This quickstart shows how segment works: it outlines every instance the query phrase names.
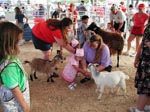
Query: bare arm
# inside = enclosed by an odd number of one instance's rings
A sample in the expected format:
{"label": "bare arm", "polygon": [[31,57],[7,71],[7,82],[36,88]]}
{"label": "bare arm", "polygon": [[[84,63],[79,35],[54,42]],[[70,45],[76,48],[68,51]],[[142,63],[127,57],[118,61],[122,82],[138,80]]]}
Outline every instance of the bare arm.
{"label": "bare arm", "polygon": [[25,16],[24,18],[26,19],[26,23],[28,23],[28,18]]}
{"label": "bare arm", "polygon": [[57,39],[59,38],[54,37],[57,43],[62,47],[66,49],[70,52],[75,53],[75,49],[71,46],[70,45],[65,43],[62,39]]}
{"label": "bare arm", "polygon": [[103,71],[105,68],[104,66],[100,65],[97,67],[98,72],[99,71]]}
{"label": "bare arm", "polygon": [[16,24],[18,27],[19,21],[18,23],[18,19],[16,19]]}
{"label": "bare arm", "polygon": [[22,107],[24,112],[30,112],[30,109],[25,100],[22,93],[17,86],[16,88],[12,89],[12,93],[13,93],[16,99],[20,104]]}
{"label": "bare arm", "polygon": [[86,60],[83,58],[81,62],[81,65],[84,70],[88,69],[87,68]]}
{"label": "bare arm", "polygon": [[78,67],[75,65],[72,66],[77,70],[77,71],[82,73],[82,74],[86,76],[90,76],[90,73],[88,71]]}
{"label": "bare arm", "polygon": [[123,23],[121,23],[123,22],[119,23],[118,31],[120,31],[121,27],[122,29]]}

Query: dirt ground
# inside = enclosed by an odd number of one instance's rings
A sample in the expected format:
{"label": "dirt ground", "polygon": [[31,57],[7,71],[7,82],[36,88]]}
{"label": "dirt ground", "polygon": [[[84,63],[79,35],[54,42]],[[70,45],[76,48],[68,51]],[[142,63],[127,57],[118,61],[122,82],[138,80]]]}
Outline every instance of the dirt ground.
{"label": "dirt ground", "polygon": [[[137,97],[136,90],[134,87],[134,82],[135,70],[137,70],[133,67],[133,63],[134,57],[132,57],[121,55],[120,58],[120,66],[118,69],[116,66],[116,56],[112,56],[113,66],[113,70],[120,70],[124,72],[131,77],[130,78],[130,79],[126,81],[127,87],[127,98],[123,98],[123,92],[119,90],[119,95],[110,94],[108,91],[110,89],[106,88],[101,101],[97,101],[98,94],[95,92],[96,86],[93,80],[90,81],[84,84],[80,84],[80,80],[85,77],[81,74],[78,75],[76,79],[77,84],[77,88],[73,91],[69,90],[67,86],[68,84],[60,77],[53,79],[56,81],[53,83],[47,83],[46,80],[46,76],[47,75],[38,73],[38,79],[33,81],[33,82],[30,81],[31,104],[31,112],[127,112],[127,109],[132,106],[135,106],[136,104]],[[35,57],[42,57],[42,53],[39,51],[34,49],[34,48],[32,43],[27,43],[19,47],[21,51],[19,56],[22,62],[25,60],[30,60]],[[66,60],[64,63],[60,64],[58,72],[60,74],[63,69],[63,68],[66,63]],[[28,65],[24,65],[25,69],[29,75],[30,72],[30,68]],[[55,50],[59,48],[56,45],[53,51],[53,55],[54,55],[56,51]],[[64,54],[67,58],[69,54],[69,53],[65,51],[64,50]],[[0,105],[0,112],[2,112],[2,108]]]}

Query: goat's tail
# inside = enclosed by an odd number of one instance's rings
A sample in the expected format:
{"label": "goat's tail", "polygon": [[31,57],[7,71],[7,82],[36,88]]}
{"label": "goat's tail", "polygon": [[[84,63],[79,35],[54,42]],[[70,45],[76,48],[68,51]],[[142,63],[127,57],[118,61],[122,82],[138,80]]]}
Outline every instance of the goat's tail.
{"label": "goat's tail", "polygon": [[23,64],[30,63],[30,61],[25,60]]}
{"label": "goat's tail", "polygon": [[129,80],[129,76],[127,75],[125,75],[125,79]]}

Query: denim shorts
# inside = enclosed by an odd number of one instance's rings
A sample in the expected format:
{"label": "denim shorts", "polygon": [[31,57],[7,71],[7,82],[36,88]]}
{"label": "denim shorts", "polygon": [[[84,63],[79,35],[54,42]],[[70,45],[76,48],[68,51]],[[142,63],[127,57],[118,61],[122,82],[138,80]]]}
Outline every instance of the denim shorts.
{"label": "denim shorts", "polygon": [[53,44],[45,42],[42,40],[38,38],[32,33],[32,40],[35,48],[40,50],[45,51],[50,50],[53,45]]}

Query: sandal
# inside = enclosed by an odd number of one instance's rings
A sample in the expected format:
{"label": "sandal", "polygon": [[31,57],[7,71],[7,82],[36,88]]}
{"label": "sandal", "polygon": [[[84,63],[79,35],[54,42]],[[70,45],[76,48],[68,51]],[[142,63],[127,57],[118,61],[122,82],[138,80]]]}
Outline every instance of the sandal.
{"label": "sandal", "polygon": [[86,77],[80,81],[80,83],[84,83],[90,81],[92,79],[90,77]]}

